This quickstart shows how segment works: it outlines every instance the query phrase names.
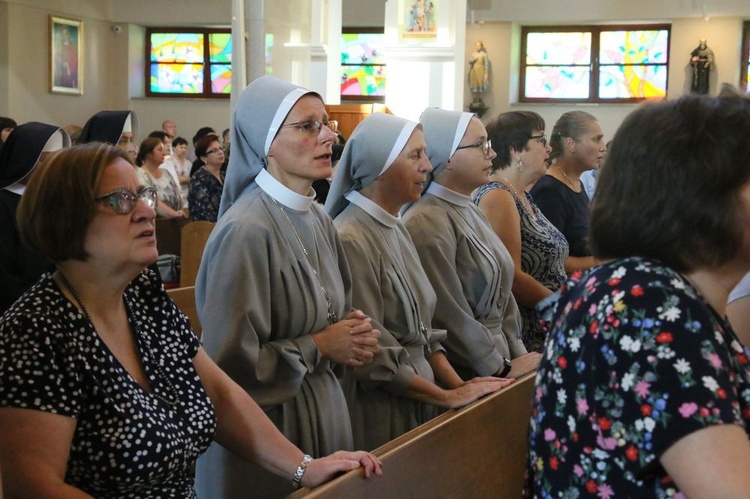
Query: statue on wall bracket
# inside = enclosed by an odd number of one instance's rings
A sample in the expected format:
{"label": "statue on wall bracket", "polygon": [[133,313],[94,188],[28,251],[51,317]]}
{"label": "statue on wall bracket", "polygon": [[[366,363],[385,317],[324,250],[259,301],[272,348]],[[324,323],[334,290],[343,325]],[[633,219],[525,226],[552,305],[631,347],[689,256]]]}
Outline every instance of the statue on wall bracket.
{"label": "statue on wall bracket", "polygon": [[476,42],[476,50],[472,54],[469,60],[468,82],[472,96],[472,101],[469,106],[469,110],[481,117],[488,109],[482,98],[482,94],[486,91],[489,86],[491,71],[489,57],[482,41],[480,40]]}
{"label": "statue on wall bracket", "polygon": [[699,46],[694,49],[691,53],[690,63],[693,69],[692,74],[691,93],[696,94],[709,94],[709,75],[713,68],[714,58],[713,51],[708,47],[706,38],[700,38],[699,42]]}

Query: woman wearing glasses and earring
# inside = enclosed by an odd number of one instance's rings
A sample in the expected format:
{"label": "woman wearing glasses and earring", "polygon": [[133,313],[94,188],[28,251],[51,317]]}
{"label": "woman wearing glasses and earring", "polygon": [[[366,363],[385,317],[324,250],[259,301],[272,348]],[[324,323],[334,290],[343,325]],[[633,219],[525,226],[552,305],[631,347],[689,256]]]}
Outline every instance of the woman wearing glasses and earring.
{"label": "woman wearing glasses and earring", "polygon": [[188,198],[188,205],[190,209],[190,220],[195,221],[200,220],[213,222],[217,221],[226,170],[222,168],[225,157],[224,151],[216,135],[208,135],[197,142],[195,147],[196,155],[203,163],[192,178]]}
{"label": "woman wearing glasses and earring", "polygon": [[482,186],[474,192],[473,199],[485,215],[513,258],[514,265],[513,294],[519,306],[522,322],[522,339],[527,350],[541,352],[546,335],[545,330],[539,323],[534,307],[539,301],[559,288],[566,278],[565,265],[569,249],[566,239],[555,226],[551,224],[535,204],[526,190],[546,173],[550,149],[544,134],[545,124],[543,118],[535,112],[514,111],[500,114],[487,125],[487,131],[497,155],[493,160],[493,172],[490,176],[490,182]]}
{"label": "woman wearing glasses and earring", "polygon": [[[363,312],[351,310],[351,274],[333,223],[314,199],[313,181],[331,176],[331,154],[337,123],[329,120],[321,96],[273,77],[262,77],[252,82],[241,94],[233,116],[232,149],[217,223],[206,246],[196,284],[196,302],[203,329],[203,340],[207,353],[256,400],[279,429],[305,452],[315,458],[338,449],[352,449],[352,430],[343,391],[334,370],[336,363],[361,368],[379,351],[378,335]],[[278,497],[289,493],[288,482],[260,473],[221,448],[211,449],[198,463],[198,494],[207,497],[221,497],[231,491],[241,495],[250,490],[260,495]]]}
{"label": "woman wearing glasses and earring", "polygon": [[447,330],[446,351],[449,360],[458,374],[465,380],[478,376],[518,377],[535,369],[539,362],[539,353],[528,353],[522,342],[519,310],[511,292],[514,271],[512,258],[485,216],[471,201],[471,192],[487,183],[495,155],[483,124],[474,114],[429,108],[421,116],[429,159],[433,166],[432,181],[420,200],[405,211],[404,222],[413,240],[425,271],[437,295],[438,299],[432,326]]}
{"label": "woman wearing glasses and earring", "polygon": [[310,461],[301,450],[285,439],[256,403],[207,357],[187,320],[168,297],[153,271],[143,270],[157,258],[154,223],[157,194],[152,187],[141,188],[136,170],[123,151],[95,142],[60,151],[35,169],[19,208],[19,225],[25,240],[55,263],[57,271],[45,274],[0,320],[0,463],[5,497],[195,497],[194,468],[197,456],[215,439],[239,455],[285,477],[291,491],[292,484],[314,486],[340,472],[364,465],[366,474],[379,473],[379,462],[367,453],[342,453]]}

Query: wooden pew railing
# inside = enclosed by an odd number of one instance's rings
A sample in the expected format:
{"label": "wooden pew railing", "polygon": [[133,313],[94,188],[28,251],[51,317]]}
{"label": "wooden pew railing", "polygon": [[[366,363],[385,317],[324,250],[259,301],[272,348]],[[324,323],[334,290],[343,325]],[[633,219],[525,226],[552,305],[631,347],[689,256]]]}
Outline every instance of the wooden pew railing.
{"label": "wooden pew railing", "polygon": [[187,316],[196,335],[200,338],[202,333],[202,329],[197,312],[197,309],[195,299],[195,286],[190,286],[186,287],[168,289],[167,294],[171,297],[181,311]]}
{"label": "wooden pew railing", "polygon": [[518,379],[513,385],[459,410],[449,411],[373,451],[383,462],[383,476],[365,479],[362,469],[354,470],[314,489],[303,489],[291,495],[292,499],[333,498],[520,498],[522,490],[528,451],[528,432],[535,377],[535,372]]}
{"label": "wooden pew railing", "polygon": [[181,254],[180,287],[194,286],[206,243],[216,223],[205,221],[192,221],[181,228]]}
{"label": "wooden pew railing", "polygon": [[181,231],[183,226],[189,223],[189,219],[177,219],[155,218],[155,225],[158,255],[168,254],[172,254],[180,256],[181,252]]}

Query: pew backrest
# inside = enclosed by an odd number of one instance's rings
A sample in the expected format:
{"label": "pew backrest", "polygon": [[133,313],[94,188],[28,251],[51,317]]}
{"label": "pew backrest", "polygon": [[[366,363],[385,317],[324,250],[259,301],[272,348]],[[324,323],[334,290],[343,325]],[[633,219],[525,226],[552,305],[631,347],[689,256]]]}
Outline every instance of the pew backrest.
{"label": "pew backrest", "polygon": [[199,319],[195,299],[195,286],[189,286],[187,287],[183,287],[170,289],[166,290],[168,294],[182,312],[187,316],[196,335],[200,338],[202,333],[202,328]]}
{"label": "pew backrest", "polygon": [[193,221],[181,227],[181,256],[180,287],[194,286],[205,246],[215,223],[206,221]]}
{"label": "pew backrest", "polygon": [[354,470],[314,489],[304,489],[292,494],[291,498],[411,498],[519,498],[522,491],[528,451],[528,432],[535,376],[535,372],[518,379],[513,385],[459,410],[451,410],[373,451],[383,462],[383,476],[366,479],[362,470]]}

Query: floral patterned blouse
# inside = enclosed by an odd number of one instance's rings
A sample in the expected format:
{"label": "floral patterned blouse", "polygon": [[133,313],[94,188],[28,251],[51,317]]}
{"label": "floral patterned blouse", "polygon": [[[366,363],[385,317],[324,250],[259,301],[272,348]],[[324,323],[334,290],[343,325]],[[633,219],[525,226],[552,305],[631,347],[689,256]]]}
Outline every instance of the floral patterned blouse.
{"label": "floral patterned blouse", "polygon": [[726,320],[719,317],[684,277],[654,259],[628,258],[594,268],[579,281],[574,278],[563,285],[559,299],[554,294],[539,305],[540,316],[551,324],[537,378],[531,425],[527,494],[537,497],[680,497],[679,490],[659,462],[659,456],[674,443],[693,432],[714,424],[738,424],[750,433],[750,350],[743,348]]}
{"label": "floral patterned blouse", "polygon": [[201,167],[196,171],[191,180],[188,197],[188,204],[190,208],[190,220],[195,221],[200,220],[213,222],[217,221],[219,209],[226,169],[220,169],[221,182],[212,174],[204,168]]}

